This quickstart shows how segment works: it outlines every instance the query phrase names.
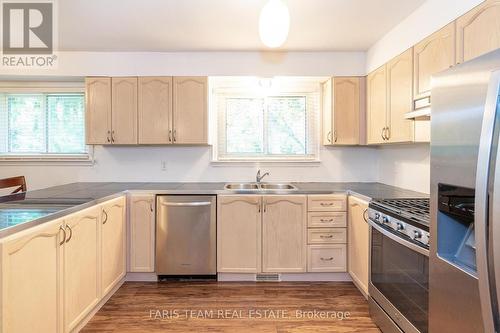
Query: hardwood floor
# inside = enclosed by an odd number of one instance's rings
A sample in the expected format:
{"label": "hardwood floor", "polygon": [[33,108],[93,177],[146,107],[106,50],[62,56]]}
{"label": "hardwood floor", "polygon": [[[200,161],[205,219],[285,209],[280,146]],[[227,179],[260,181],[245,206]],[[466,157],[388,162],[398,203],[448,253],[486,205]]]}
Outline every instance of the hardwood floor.
{"label": "hardwood floor", "polygon": [[286,333],[299,332],[343,332],[380,332],[369,316],[367,302],[353,284],[348,282],[283,282],[279,283],[201,282],[163,282],[159,283],[127,282],[121,287],[84,328],[82,332],[242,332]]}

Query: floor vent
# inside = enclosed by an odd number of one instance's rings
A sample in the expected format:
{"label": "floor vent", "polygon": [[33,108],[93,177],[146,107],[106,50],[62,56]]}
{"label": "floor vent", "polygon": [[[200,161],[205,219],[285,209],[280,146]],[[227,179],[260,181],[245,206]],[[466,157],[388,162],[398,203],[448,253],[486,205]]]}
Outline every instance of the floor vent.
{"label": "floor vent", "polygon": [[257,274],[256,277],[256,281],[259,282],[280,282],[280,274]]}

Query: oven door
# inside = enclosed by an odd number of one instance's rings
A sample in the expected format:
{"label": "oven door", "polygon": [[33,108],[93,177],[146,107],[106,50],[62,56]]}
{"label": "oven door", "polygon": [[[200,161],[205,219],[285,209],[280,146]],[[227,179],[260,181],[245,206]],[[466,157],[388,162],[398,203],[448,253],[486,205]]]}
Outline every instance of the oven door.
{"label": "oven door", "polygon": [[383,228],[375,222],[370,220],[370,277],[369,290],[370,298],[375,301],[401,330],[406,333],[411,332],[428,332],[428,297],[429,251]]}

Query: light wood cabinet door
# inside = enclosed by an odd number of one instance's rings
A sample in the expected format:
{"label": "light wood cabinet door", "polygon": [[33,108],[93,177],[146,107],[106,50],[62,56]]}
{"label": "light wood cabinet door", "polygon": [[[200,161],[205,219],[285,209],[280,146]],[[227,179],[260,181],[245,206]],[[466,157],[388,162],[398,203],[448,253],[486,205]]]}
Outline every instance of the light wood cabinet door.
{"label": "light wood cabinet door", "polygon": [[112,83],[112,124],[111,128],[112,132],[111,138],[113,144],[137,144],[137,119],[138,115],[137,108],[138,81],[137,77],[113,77],[111,81]]}
{"label": "light wood cabinet door", "polygon": [[348,271],[357,287],[363,292],[365,296],[368,295],[369,263],[369,226],[365,219],[367,216],[368,202],[366,202],[353,196],[349,196],[348,211]]}
{"label": "light wood cabinet door", "polygon": [[179,144],[208,144],[208,77],[173,77],[173,142]]}
{"label": "light wood cabinet door", "polygon": [[108,294],[125,275],[126,269],[126,259],[125,255],[126,251],[125,224],[125,197],[118,197],[102,204],[101,219],[101,249],[102,253],[101,268],[102,295]]}
{"label": "light wood cabinet door", "polygon": [[262,242],[262,272],[306,272],[306,244],[307,240],[306,227],[307,200],[306,196],[298,195],[278,196],[271,195],[263,197]]}
{"label": "light wood cabinet door", "polygon": [[64,251],[64,324],[66,333],[72,331],[82,320],[100,301],[100,225],[99,221],[100,215],[100,209],[97,205],[74,214],[65,219],[66,225],[66,239]]}
{"label": "light wood cabinet door", "polygon": [[130,213],[129,217],[130,229],[130,234],[129,263],[131,272],[154,272],[155,268],[155,195],[132,195],[130,198]]}
{"label": "light wood cabinet door", "polygon": [[371,73],[367,77],[367,108],[366,112],[367,130],[367,144],[377,144],[382,143],[385,141],[382,136],[387,123],[387,79],[386,64]]}
{"label": "light wood cabinet door", "polygon": [[329,79],[322,84],[322,145],[333,145],[333,96],[332,79]]}
{"label": "light wood cabinet door", "polygon": [[171,123],[172,109],[172,77],[140,77],[138,83],[138,144],[167,144],[172,143]]}
{"label": "light wood cabinet door", "polygon": [[111,78],[107,77],[89,77],[85,79],[85,94],[86,108],[85,112],[86,122],[86,144],[111,144]]}
{"label": "light wood cabinet door", "polygon": [[431,79],[432,75],[447,69],[455,65],[455,39],[455,23],[453,22],[423,40],[414,46],[413,53],[414,51],[414,99],[417,100],[430,96],[431,84]]}
{"label": "light wood cabinet door", "polygon": [[472,59],[495,49],[500,48],[500,0],[487,0],[456,20],[457,56],[457,62],[461,63]]}
{"label": "light wood cabinet door", "polygon": [[413,110],[413,49],[409,49],[397,57],[390,61],[387,65],[387,73],[388,113],[388,121],[387,125],[388,129],[386,133],[389,139],[388,142],[392,143],[403,142],[412,142],[414,139],[414,120],[405,119],[405,114]]}
{"label": "light wood cabinet door", "polygon": [[63,332],[63,306],[62,302],[63,284],[63,234],[64,222],[60,219],[26,231],[5,239],[0,243],[1,259],[0,265],[1,269],[1,289],[0,296],[1,302],[0,331],[5,333],[24,332],[35,332],[46,333]]}
{"label": "light wood cabinet door", "polygon": [[261,271],[261,196],[246,195],[242,196],[223,195],[218,197],[217,202],[218,207],[217,212],[217,260],[218,272],[241,273],[257,273]]}
{"label": "light wood cabinet door", "polygon": [[338,77],[334,79],[334,85],[333,89],[334,93],[333,100],[333,125],[334,129],[333,136],[333,143],[339,145],[355,145],[359,144],[360,137],[359,133],[360,127],[360,98],[361,78],[357,77]]}

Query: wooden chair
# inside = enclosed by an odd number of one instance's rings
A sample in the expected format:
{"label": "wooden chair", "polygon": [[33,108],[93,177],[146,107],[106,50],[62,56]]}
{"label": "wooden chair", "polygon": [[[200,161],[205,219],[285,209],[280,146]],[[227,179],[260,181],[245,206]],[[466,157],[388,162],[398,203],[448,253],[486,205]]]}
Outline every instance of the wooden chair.
{"label": "wooden chair", "polygon": [[20,192],[26,192],[27,188],[25,178],[24,176],[17,176],[19,177],[14,177],[2,179],[0,179],[0,189],[10,188],[13,187],[18,187],[10,194],[12,194]]}

